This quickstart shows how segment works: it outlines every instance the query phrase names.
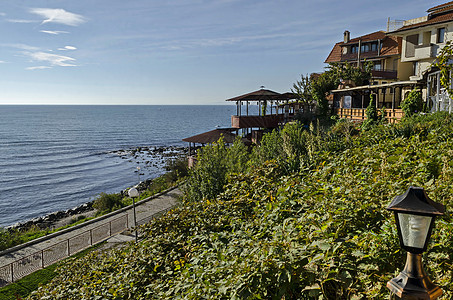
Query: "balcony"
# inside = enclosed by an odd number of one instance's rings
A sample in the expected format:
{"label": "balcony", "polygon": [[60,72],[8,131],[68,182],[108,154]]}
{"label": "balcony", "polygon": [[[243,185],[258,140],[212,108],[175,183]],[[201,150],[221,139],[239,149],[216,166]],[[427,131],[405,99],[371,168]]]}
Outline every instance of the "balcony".
{"label": "balcony", "polygon": [[280,123],[284,120],[284,115],[281,114],[277,115],[255,116],[237,116],[235,115],[231,116],[231,127],[234,128],[274,128],[278,127]]}
{"label": "balcony", "polygon": [[436,56],[438,45],[429,44],[427,45],[419,45],[413,46],[413,51],[406,51],[406,55],[405,55],[404,59],[402,59],[403,62],[412,61],[417,61],[422,59],[435,58]]}
{"label": "balcony", "polygon": [[397,71],[389,70],[372,70],[372,74],[373,78],[380,79],[397,79]]}
{"label": "balcony", "polygon": [[[366,119],[366,109],[358,108],[336,108],[335,113],[341,118],[349,119],[353,121],[362,121]],[[399,121],[403,117],[403,113],[401,109],[385,109],[384,111],[384,115],[385,119],[387,119],[389,123],[395,123]]]}

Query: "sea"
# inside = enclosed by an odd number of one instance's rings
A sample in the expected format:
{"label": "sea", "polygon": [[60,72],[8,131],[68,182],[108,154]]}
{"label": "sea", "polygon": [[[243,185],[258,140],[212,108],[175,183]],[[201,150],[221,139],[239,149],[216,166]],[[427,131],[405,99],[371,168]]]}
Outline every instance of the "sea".
{"label": "sea", "polygon": [[[181,139],[221,127],[230,127],[230,118],[236,111],[236,105],[193,105],[175,106],[171,105],[147,106],[39,106],[5,105],[0,107],[0,226],[5,227],[55,212],[69,209],[93,200],[102,192],[111,193],[120,191],[135,184],[140,180],[154,178],[164,173],[164,164],[145,164],[145,160],[118,155],[139,147],[185,147],[189,146]],[[147,161],[155,159],[162,163],[162,157],[147,157]],[[136,167],[140,167],[139,174]]]}

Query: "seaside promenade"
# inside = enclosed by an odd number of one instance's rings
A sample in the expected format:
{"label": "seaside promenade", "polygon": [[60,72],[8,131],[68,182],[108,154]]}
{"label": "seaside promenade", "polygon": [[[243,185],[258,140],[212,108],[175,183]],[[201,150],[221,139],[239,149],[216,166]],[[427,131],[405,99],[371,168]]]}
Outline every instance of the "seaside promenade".
{"label": "seaside promenade", "polygon": [[[0,276],[1,286],[17,280],[35,271],[76,253],[90,246],[109,239],[113,242],[125,242],[134,240],[133,234],[125,235],[120,234],[126,230],[134,227],[134,217],[132,205],[115,212],[103,216],[64,230],[12,248],[4,251],[0,253]],[[167,211],[177,204],[179,198],[182,194],[181,190],[177,187],[159,194],[137,202],[136,207],[136,216],[137,224],[141,225],[146,223],[161,213]]]}

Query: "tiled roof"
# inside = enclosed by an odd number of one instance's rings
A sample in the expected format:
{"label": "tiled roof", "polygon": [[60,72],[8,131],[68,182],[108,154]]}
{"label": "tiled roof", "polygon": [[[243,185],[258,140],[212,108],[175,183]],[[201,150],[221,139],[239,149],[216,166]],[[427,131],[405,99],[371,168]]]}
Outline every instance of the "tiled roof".
{"label": "tiled roof", "polygon": [[400,37],[395,37],[389,36],[388,38],[383,40],[383,46],[381,50],[381,56],[398,55],[401,53],[402,42],[402,38]]}
{"label": "tiled roof", "polygon": [[448,22],[453,21],[453,12],[445,14],[432,16],[432,18],[426,21],[401,27],[398,30],[388,33],[391,34],[412,29],[426,26],[436,24]]}
{"label": "tiled roof", "polygon": [[349,44],[353,44],[358,43],[359,39],[360,40],[363,42],[372,41],[380,39],[383,39],[386,35],[384,31],[378,31],[373,33],[372,33],[362,36],[352,39],[346,44],[344,43],[342,43],[346,45]]}
{"label": "tiled roof", "polygon": [[431,8],[427,10],[428,13],[439,10],[440,9],[444,9],[448,7],[453,6],[453,1],[449,2],[448,2]]}
{"label": "tiled roof", "polygon": [[325,61],[325,63],[333,62],[337,62],[341,61],[341,48],[340,44],[343,44],[343,42],[340,42],[335,44],[329,55]]}
{"label": "tiled roof", "polygon": [[352,39],[348,43],[340,42],[336,43],[324,63],[338,62],[345,61],[353,61],[357,59],[357,54],[355,53],[342,54],[342,46],[349,45],[358,44],[359,40],[362,42],[368,42],[375,41],[379,39],[383,40],[382,48],[379,56],[377,51],[371,52],[365,52],[361,53],[361,59],[370,58],[375,58],[393,55],[397,55],[401,53],[401,38],[392,36],[386,36],[385,32],[381,31],[380,31]]}

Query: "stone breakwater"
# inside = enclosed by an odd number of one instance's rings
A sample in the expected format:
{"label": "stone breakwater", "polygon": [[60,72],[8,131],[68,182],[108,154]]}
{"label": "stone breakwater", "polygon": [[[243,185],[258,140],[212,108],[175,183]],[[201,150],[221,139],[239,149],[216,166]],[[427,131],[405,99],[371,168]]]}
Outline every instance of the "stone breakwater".
{"label": "stone breakwater", "polygon": [[[129,149],[110,151],[109,154],[118,155],[122,159],[126,159],[131,162],[135,162],[145,168],[151,167],[164,169],[171,160],[183,157],[189,152],[187,147],[166,146],[168,147],[140,147]],[[11,225],[6,229],[26,230],[33,227],[37,227],[41,229],[48,229],[53,228],[56,223],[61,220],[67,218],[74,218],[94,211],[93,205],[94,201],[90,201],[73,208],[63,211],[58,211],[47,215]],[[139,191],[144,190],[152,183],[152,179],[147,179],[140,182],[138,186]],[[126,197],[128,188],[118,192],[122,195]]]}

